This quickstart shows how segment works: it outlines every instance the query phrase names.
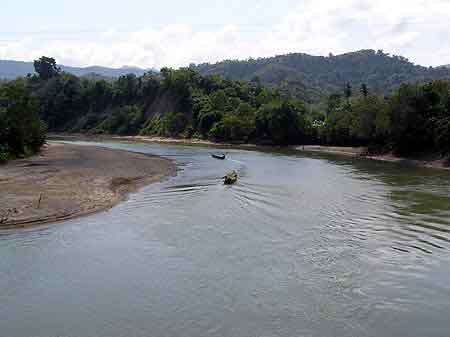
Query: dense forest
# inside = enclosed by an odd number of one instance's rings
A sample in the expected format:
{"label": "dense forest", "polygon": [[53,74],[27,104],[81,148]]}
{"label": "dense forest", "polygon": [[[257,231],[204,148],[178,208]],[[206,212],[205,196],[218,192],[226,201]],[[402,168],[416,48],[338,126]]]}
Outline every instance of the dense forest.
{"label": "dense forest", "polygon": [[209,138],[221,141],[233,140],[243,142],[258,140],[262,142],[281,144],[301,143],[304,135],[302,122],[305,109],[302,103],[278,92],[244,82],[225,80],[217,76],[203,77],[189,68],[175,69],[163,68],[159,74],[148,73],[138,77],[132,74],[119,77],[116,81],[94,80],[79,77],[62,72],[52,58],[42,58],[36,62],[36,74],[27,78],[28,85],[38,103],[40,115],[47,124],[50,131],[83,132],[83,133],[132,135],[137,134],[176,137],[192,137]]}
{"label": "dense forest", "polygon": [[336,93],[329,95],[318,108],[303,102],[278,90],[264,87],[260,83],[228,80],[217,75],[202,76],[190,68],[173,69],[163,68],[159,74],[147,73],[139,77],[132,74],[122,76],[114,81],[91,78],[80,78],[60,70],[54,59],[43,57],[35,62],[36,74],[1,85],[0,90],[0,141],[2,152],[14,156],[34,151],[42,144],[44,127],[37,116],[43,120],[49,131],[97,134],[142,135],[209,139],[221,142],[251,143],[280,145],[299,144],[320,144],[353,146],[364,145],[375,151],[393,151],[398,154],[407,155],[422,152],[439,152],[447,157],[450,153],[450,81],[438,80],[425,83],[403,84],[388,97],[377,95],[370,83],[355,87],[348,83]]}
{"label": "dense forest", "polygon": [[391,151],[400,155],[408,155],[429,152],[439,152],[447,157],[450,153],[450,82],[445,80],[438,80],[427,83],[403,84],[388,98],[383,96],[372,95],[369,88],[364,84],[355,90],[348,84],[341,94],[330,95],[327,102],[325,111],[316,112],[312,113],[313,136],[321,144],[346,145],[350,146],[359,145],[369,146],[373,151],[387,152]]}
{"label": "dense forest", "polygon": [[277,88],[309,103],[315,103],[334,93],[341,91],[343,85],[349,82],[352,86],[357,87],[364,83],[369,84],[374,94],[383,95],[389,95],[403,83],[414,83],[440,79],[450,79],[450,70],[445,67],[429,68],[415,65],[402,56],[391,56],[382,51],[366,50],[359,51],[335,56],[331,54],[327,57],[304,54],[290,54],[267,58],[252,59],[244,61],[230,60],[212,64],[191,65],[192,69],[205,76],[216,75],[235,80],[243,80],[256,82],[273,88]]}

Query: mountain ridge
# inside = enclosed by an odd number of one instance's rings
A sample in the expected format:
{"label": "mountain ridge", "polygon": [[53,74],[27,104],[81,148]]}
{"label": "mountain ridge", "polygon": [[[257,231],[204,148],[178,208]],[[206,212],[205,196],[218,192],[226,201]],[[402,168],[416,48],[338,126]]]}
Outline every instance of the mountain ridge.
{"label": "mountain ridge", "polygon": [[206,63],[189,66],[204,76],[217,75],[233,80],[242,80],[258,82],[269,87],[276,88],[309,102],[316,102],[331,94],[342,93],[348,82],[353,86],[353,90],[358,90],[362,84],[366,84],[373,93],[385,95],[389,95],[403,83],[410,83],[441,79],[450,79],[450,69],[443,67],[427,67],[416,65],[403,56],[390,55],[380,50],[376,51],[368,49],[339,55],[315,56],[303,53],[294,53],[265,58],[249,59],[244,61],[234,60],[226,60],[212,64]]}
{"label": "mountain ridge", "polygon": [[[338,55],[316,56],[303,53],[293,53],[263,58],[240,60],[225,60],[214,63],[192,64],[188,67],[204,76],[219,75],[227,79],[256,82],[292,95],[309,103],[317,103],[332,94],[343,93],[348,83],[353,87],[353,91],[358,91],[362,84],[366,85],[371,93],[388,96],[403,83],[410,83],[430,81],[440,79],[450,79],[450,65],[445,65],[438,67],[426,67],[412,63],[406,57],[387,54],[380,50],[367,49]],[[75,67],[60,65],[63,71],[79,76],[85,76],[98,75],[102,77],[114,78],[131,73],[139,76],[149,71],[157,72],[157,70],[128,66],[124,66],[120,68],[112,68],[100,66],[80,67]],[[0,79],[11,79],[34,72],[33,62],[6,60],[0,60]]]}
{"label": "mountain ridge", "polygon": [[[118,68],[113,68],[101,66],[76,67],[70,66],[60,65],[62,70],[77,76],[84,76],[92,74],[95,74],[107,77],[118,77],[132,73],[138,76],[140,76],[149,71],[155,71],[152,69],[144,69],[132,66],[125,66]],[[9,60],[0,60],[0,78],[7,79],[13,79],[21,76],[25,76],[29,73],[34,73],[34,66],[33,62]]]}

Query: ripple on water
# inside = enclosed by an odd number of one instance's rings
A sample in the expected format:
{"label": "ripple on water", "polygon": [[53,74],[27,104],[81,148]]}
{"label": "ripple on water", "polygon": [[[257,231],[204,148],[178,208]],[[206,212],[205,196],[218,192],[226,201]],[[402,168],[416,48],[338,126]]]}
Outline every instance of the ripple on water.
{"label": "ripple on water", "polygon": [[[75,335],[110,336],[211,336],[235,335],[240,336],[406,336],[411,335],[444,336],[448,333],[450,240],[450,196],[448,176],[371,163],[337,159],[309,158],[282,154],[232,150],[227,161],[212,160],[209,156],[210,149],[186,147],[138,145],[138,151],[167,156],[183,165],[177,176],[144,189],[108,212],[47,227],[40,231],[17,231],[0,235],[0,279],[1,317],[2,332],[7,336],[32,335],[38,325],[42,335],[66,335],[67,330],[56,330],[55,320]],[[239,182],[231,187],[223,186],[220,177],[230,170],[238,170]],[[133,144],[122,144],[120,148],[135,149]]]}

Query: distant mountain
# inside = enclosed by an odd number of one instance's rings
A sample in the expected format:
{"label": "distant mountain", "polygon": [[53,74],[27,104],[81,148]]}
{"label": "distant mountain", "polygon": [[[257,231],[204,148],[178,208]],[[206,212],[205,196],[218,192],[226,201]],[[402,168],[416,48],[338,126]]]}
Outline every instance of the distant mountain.
{"label": "distant mountain", "polygon": [[90,74],[97,74],[102,76],[111,77],[118,77],[124,75],[130,74],[131,73],[141,77],[144,73],[148,71],[147,69],[143,69],[136,67],[129,67],[125,66],[120,68],[111,68],[98,66],[94,66],[81,68],[79,67],[61,66],[61,69],[66,72],[71,73],[77,76],[84,76]]}
{"label": "distant mountain", "polygon": [[[433,68],[413,64],[407,59],[401,56],[391,56],[381,51],[367,50],[362,50],[355,52],[339,55],[315,56],[299,53],[283,55],[267,58],[251,59],[242,61],[236,60],[227,60],[213,64],[208,63],[189,66],[193,69],[206,76],[216,74],[229,79],[257,82],[293,95],[308,102],[316,102],[333,93],[342,93],[347,83],[351,84],[354,92],[358,92],[362,83],[367,85],[371,93],[390,95],[401,83],[409,83],[440,79],[450,79],[450,65]],[[78,76],[88,76],[92,78],[113,78],[132,73],[140,75],[149,70],[135,67],[110,68],[98,66],[86,67],[77,67],[61,66],[62,70]],[[0,61],[0,79],[10,79],[26,75],[34,72],[33,62],[9,61]]]}
{"label": "distant mountain", "polygon": [[190,65],[203,75],[210,75],[217,74],[230,79],[252,81],[280,89],[307,101],[314,102],[333,93],[342,93],[347,83],[351,84],[355,92],[359,90],[361,84],[365,83],[371,92],[388,95],[402,83],[407,83],[437,79],[450,78],[450,70],[444,67],[430,68],[413,64],[406,58],[399,56],[391,56],[381,51],[367,50],[358,51],[335,56],[331,54],[327,57],[304,54],[291,54],[243,61],[229,60],[213,64]]}
{"label": "distant mountain", "polygon": [[[106,77],[117,77],[131,73],[135,74],[139,76],[149,70],[134,67],[111,68],[98,66],[84,67],[73,67],[61,65],[61,69],[66,72],[71,73],[77,76],[84,76],[94,74]],[[34,73],[34,69],[33,62],[29,62],[5,60],[0,60],[0,78],[7,79],[12,79],[21,76],[25,76],[29,73]]]}

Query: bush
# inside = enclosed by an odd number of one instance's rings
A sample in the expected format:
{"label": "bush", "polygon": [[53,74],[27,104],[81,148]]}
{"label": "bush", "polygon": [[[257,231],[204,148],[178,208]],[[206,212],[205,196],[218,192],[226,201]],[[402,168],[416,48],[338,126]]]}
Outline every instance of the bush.
{"label": "bush", "polygon": [[0,163],[4,163],[8,161],[10,156],[9,154],[9,150],[7,146],[8,145],[0,145]]}
{"label": "bush", "polygon": [[162,130],[164,135],[169,136],[173,136],[175,137],[180,135],[186,128],[188,123],[188,119],[186,117],[183,113],[167,113],[164,117],[162,121]]}
{"label": "bush", "polygon": [[275,144],[282,145],[294,144],[301,142],[304,137],[304,121],[300,109],[293,104],[287,101],[277,102],[275,102],[264,105],[258,110],[256,117],[256,132],[259,137],[269,139]]}
{"label": "bush", "polygon": [[439,121],[436,133],[436,143],[438,148],[442,154],[442,155],[446,156],[450,156],[450,116]]}
{"label": "bush", "polygon": [[159,116],[155,116],[148,119],[147,120],[144,125],[140,132],[140,135],[149,135],[147,136],[154,135],[161,135],[162,133],[162,122],[160,117]]}
{"label": "bush", "polygon": [[224,115],[223,119],[219,122],[214,124],[209,133],[209,136],[217,140],[247,141],[254,131],[255,129],[253,121],[245,119],[234,114],[229,113]]}

